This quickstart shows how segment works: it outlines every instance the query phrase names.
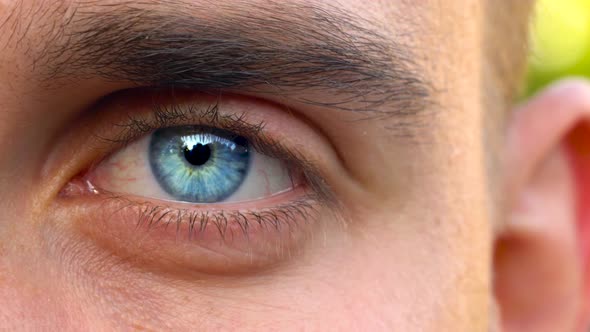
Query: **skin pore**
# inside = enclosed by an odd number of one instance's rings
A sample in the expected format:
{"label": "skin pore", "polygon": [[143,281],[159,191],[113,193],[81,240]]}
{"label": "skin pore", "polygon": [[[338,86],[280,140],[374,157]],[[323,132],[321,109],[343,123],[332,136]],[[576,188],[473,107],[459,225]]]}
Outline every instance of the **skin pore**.
{"label": "skin pore", "polygon": [[[529,1],[339,1],[301,0],[289,2],[264,0],[66,1],[0,0],[0,156],[0,326],[9,330],[58,330],[431,331],[581,331],[588,318],[586,256],[582,200],[584,168],[574,174],[569,166],[584,165],[583,153],[569,147],[590,141],[584,128],[571,134],[590,114],[590,91],[582,81],[565,83],[510,112],[524,68],[526,28],[532,5]],[[269,189],[268,159],[289,173],[290,190],[266,197],[202,204],[180,203],[156,184],[147,161],[147,143],[158,128],[216,127],[247,139]]]}

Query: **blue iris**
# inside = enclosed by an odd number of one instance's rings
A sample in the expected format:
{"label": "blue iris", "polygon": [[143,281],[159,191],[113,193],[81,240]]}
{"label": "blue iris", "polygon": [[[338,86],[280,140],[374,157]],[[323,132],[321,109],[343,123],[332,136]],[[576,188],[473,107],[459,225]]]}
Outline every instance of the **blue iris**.
{"label": "blue iris", "polygon": [[224,200],[236,191],[243,182],[248,172],[251,158],[247,140],[242,137],[220,129],[200,126],[186,126],[160,129],[153,133],[149,148],[149,161],[155,177],[162,188],[169,194],[179,200],[198,203],[211,203]]}

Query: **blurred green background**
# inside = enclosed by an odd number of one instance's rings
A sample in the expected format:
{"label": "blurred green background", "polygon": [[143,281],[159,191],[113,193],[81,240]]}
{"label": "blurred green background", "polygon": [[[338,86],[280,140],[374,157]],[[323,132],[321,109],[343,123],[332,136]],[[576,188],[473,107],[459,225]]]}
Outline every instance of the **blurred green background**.
{"label": "blurred green background", "polygon": [[590,78],[590,0],[538,0],[536,13],[533,20],[531,55],[526,94],[529,95],[551,82],[564,76],[585,76]]}

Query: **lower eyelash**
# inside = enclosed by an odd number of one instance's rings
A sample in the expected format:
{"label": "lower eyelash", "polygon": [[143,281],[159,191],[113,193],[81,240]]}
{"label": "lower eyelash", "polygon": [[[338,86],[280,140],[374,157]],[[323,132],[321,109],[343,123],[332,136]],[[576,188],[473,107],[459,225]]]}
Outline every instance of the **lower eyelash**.
{"label": "lower eyelash", "polygon": [[89,192],[63,196],[56,202],[51,219],[57,223],[64,219],[69,220],[77,233],[91,241],[101,250],[105,250],[131,268],[159,273],[168,273],[194,275],[230,275],[265,270],[301,254],[318,239],[326,239],[327,222],[331,222],[331,210],[316,195],[305,193],[285,203],[258,209],[236,204],[234,208],[221,208],[215,204],[197,205],[160,201],[152,201],[138,197],[122,196],[106,192]]}
{"label": "lower eyelash", "polygon": [[175,229],[177,238],[184,235],[180,234],[181,229],[187,232],[184,236],[190,239],[198,239],[205,234],[216,233],[221,241],[226,241],[235,235],[235,230],[239,230],[246,239],[254,235],[270,231],[291,233],[299,227],[301,222],[308,223],[317,219],[319,214],[317,200],[309,194],[301,198],[279,206],[258,210],[229,210],[217,210],[200,211],[155,204],[150,202],[140,202],[127,198],[115,196],[107,197],[106,201],[120,206],[113,213],[127,212],[137,218],[135,222],[137,228],[147,227],[149,230],[160,227],[166,230],[170,228]]}

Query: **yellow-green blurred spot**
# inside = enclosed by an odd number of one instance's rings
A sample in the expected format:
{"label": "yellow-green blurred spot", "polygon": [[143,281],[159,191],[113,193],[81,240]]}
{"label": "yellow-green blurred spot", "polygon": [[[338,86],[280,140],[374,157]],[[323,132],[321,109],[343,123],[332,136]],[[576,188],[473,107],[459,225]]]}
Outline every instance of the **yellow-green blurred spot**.
{"label": "yellow-green blurred spot", "polygon": [[533,44],[533,53],[532,64],[535,70],[546,72],[557,72],[565,69],[577,63],[584,55],[590,44],[590,0],[540,0],[537,7],[537,12],[534,21]]}

